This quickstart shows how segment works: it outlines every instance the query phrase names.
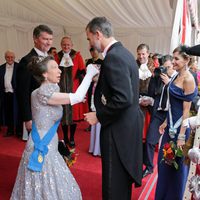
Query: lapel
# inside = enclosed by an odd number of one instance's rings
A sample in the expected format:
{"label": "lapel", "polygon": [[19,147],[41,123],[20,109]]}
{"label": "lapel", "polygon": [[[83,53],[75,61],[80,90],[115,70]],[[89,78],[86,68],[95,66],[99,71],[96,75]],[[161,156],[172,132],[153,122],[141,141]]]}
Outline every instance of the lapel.
{"label": "lapel", "polygon": [[6,63],[2,65],[2,73],[3,77],[2,75],[3,78],[5,76],[6,68]]}
{"label": "lapel", "polygon": [[59,52],[58,53],[59,62],[61,62],[61,60],[64,54],[63,54],[62,50]]}
{"label": "lapel", "polygon": [[76,51],[73,49],[71,49],[70,54],[69,54],[72,60],[73,60],[76,54]]}
{"label": "lapel", "polygon": [[34,48],[32,48],[29,54],[32,56],[30,57],[34,56],[38,56],[38,55]]}
{"label": "lapel", "polygon": [[117,47],[122,46],[121,42],[117,42],[112,45],[110,47],[107,51],[105,58],[103,60],[101,67],[100,75],[99,76],[99,80],[96,87],[95,92],[95,97],[96,95],[95,99],[98,99],[98,101],[100,100],[101,101],[103,93],[104,83],[105,83],[104,80],[104,73],[107,73],[104,70],[104,65],[106,58],[110,51]]}
{"label": "lapel", "polygon": [[117,42],[112,45],[110,47],[107,51],[106,55],[102,62],[100,74],[99,79],[101,81],[98,81],[97,85],[98,88],[99,86],[98,85],[102,85],[101,84],[103,81],[104,67],[104,59],[105,61],[108,53],[109,55],[109,53],[112,49],[117,47],[122,46],[121,42]]}
{"label": "lapel", "polygon": [[109,51],[116,47],[122,46],[121,42],[117,42],[115,43],[109,47],[109,49],[107,51],[106,56],[109,52]]}
{"label": "lapel", "polygon": [[11,82],[13,88],[16,88],[16,72],[18,63],[14,62],[13,72]]}

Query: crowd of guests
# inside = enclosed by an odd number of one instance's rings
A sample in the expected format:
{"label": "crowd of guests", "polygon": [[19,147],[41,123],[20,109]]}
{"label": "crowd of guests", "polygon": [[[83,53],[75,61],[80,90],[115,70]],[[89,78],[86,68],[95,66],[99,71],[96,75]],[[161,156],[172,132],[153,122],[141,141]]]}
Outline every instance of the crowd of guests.
{"label": "crowd of guests", "polygon": [[[196,55],[191,53],[187,54],[183,47],[177,47],[173,52],[173,56],[167,55],[161,57],[160,62],[155,61],[155,56],[152,57],[152,62],[149,61],[149,48],[147,44],[138,45],[138,59],[140,68],[140,86],[142,86],[140,90],[140,105],[144,113],[144,123],[148,124],[147,129],[145,125],[142,133],[146,132],[146,139],[144,145],[144,150],[143,163],[145,167],[143,171],[143,178],[152,173],[154,168],[153,161],[155,148],[162,135],[158,159],[158,178],[156,190],[155,199],[183,199],[187,179],[189,170],[189,166],[184,163],[184,157],[179,158],[176,162],[179,170],[163,161],[164,156],[163,149],[165,145],[173,141],[181,150],[184,149],[184,146],[189,137],[190,133],[189,125],[182,122],[187,119],[188,119],[193,111],[197,113],[197,109],[192,110],[191,105],[196,108],[196,97],[198,100],[198,84],[199,86],[197,68],[195,72],[190,66],[196,66],[196,64],[190,55]],[[150,114],[150,121],[148,121],[148,114]],[[143,46],[143,52],[139,49]],[[153,65],[154,69],[151,70]],[[147,66],[151,63],[152,65]],[[145,63],[147,67],[144,66]]]}
{"label": "crowd of guests", "polygon": [[[184,156],[177,160],[178,170],[163,162],[163,146],[172,141],[182,150],[190,135],[189,125],[182,122],[189,118],[191,111],[197,113],[196,105],[198,94],[198,85],[200,85],[200,74],[195,59],[189,55],[199,55],[198,50],[181,46],[174,49],[173,55],[151,54],[148,44],[140,44],[137,48],[136,60],[130,52],[119,42],[114,38],[111,23],[104,17],[97,17],[90,21],[86,28],[86,34],[90,47],[91,58],[84,61],[80,52],[73,49],[73,43],[70,37],[66,36],[61,39],[61,49],[58,53],[56,48],[52,47],[53,39],[53,32],[47,25],[38,25],[33,32],[33,38],[34,46],[29,53],[22,58],[19,63],[15,63],[15,54],[11,51],[5,51],[5,57],[6,63],[0,66],[0,123],[7,126],[6,137],[16,134],[19,138],[23,135],[23,125],[30,135],[20,163],[16,180],[11,199],[34,199],[66,199],[82,199],[80,189],[66,164],[70,165],[73,161],[71,156],[76,146],[75,137],[78,122],[84,120],[88,122],[87,132],[91,130],[89,152],[96,156],[101,156],[102,162],[102,185],[103,199],[130,199],[132,183],[140,187],[144,178],[154,172],[154,153],[157,145],[161,140],[158,158],[158,178],[155,197],[156,200],[165,199],[182,199],[185,189],[188,174],[189,166],[184,164]],[[63,134],[63,140],[59,142],[56,131],[60,122]],[[103,59],[99,59],[99,52],[103,54]],[[53,181],[48,185],[48,177]],[[84,97],[87,92],[86,103]],[[33,185],[37,181],[37,188]],[[45,174],[51,171],[50,176]]]}

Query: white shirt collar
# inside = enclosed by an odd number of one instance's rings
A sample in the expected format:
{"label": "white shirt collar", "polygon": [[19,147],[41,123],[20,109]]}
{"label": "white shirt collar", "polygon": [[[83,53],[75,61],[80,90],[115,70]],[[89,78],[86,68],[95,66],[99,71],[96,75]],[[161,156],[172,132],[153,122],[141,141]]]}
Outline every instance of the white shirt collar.
{"label": "white shirt collar", "polygon": [[34,48],[34,49],[38,55],[38,56],[47,57],[48,55],[48,53],[47,52],[43,52],[35,47]]}
{"label": "white shirt collar", "polygon": [[9,68],[14,67],[14,63],[10,65],[11,64],[6,63],[6,68]]}
{"label": "white shirt collar", "polygon": [[64,55],[70,56],[69,55],[71,51],[67,52],[69,53],[62,51],[63,52],[63,56]]}
{"label": "white shirt collar", "polygon": [[141,66],[142,65],[146,65],[146,67],[148,63],[148,59],[145,63],[139,65]]}
{"label": "white shirt collar", "polygon": [[104,50],[102,54],[102,55],[104,59],[106,55],[108,50],[113,44],[117,42],[118,41],[114,39],[114,40],[109,43]]}

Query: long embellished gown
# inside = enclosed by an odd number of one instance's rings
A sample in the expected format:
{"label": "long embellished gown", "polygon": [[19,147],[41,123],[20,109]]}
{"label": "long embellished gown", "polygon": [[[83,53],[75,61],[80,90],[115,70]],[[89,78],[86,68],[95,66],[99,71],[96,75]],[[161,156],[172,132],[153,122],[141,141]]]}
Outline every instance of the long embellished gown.
{"label": "long embellished gown", "polygon": [[[189,167],[182,162],[184,162],[184,158],[177,158],[177,162],[179,167],[176,171],[175,167],[167,165],[164,161],[161,161],[163,157],[163,145],[168,142],[173,140],[176,143],[179,131],[180,131],[180,126],[177,130],[177,134],[176,134],[174,139],[170,138],[169,133],[169,126],[170,124],[169,119],[169,115],[168,113],[167,120],[167,126],[164,133],[161,144],[158,157],[158,178],[156,191],[155,200],[182,200],[183,195],[187,178],[189,169]],[[183,102],[186,101],[190,102],[197,94],[197,87],[193,93],[186,95],[185,95],[183,89],[178,87],[172,82],[169,87],[169,95],[171,107],[172,116],[173,120],[173,124],[175,124],[179,118],[183,115]],[[186,129],[186,141],[188,138],[190,133],[190,129]]]}
{"label": "long embellished gown", "polygon": [[[48,146],[49,151],[45,158],[42,170],[41,172],[34,172],[28,169],[27,167],[31,153],[33,152],[34,145],[30,134],[29,138],[21,159],[16,180],[11,197],[11,200],[78,200],[82,199],[81,193],[79,187],[69,169],[61,156],[58,151],[58,137],[57,133],[56,133]],[[58,120],[62,117],[62,106],[52,105],[48,105],[47,101],[51,96],[55,92],[59,92],[59,88],[57,84],[46,83],[48,84],[43,84],[32,93],[31,99],[32,111],[32,118],[35,123],[41,139],[54,124]]]}

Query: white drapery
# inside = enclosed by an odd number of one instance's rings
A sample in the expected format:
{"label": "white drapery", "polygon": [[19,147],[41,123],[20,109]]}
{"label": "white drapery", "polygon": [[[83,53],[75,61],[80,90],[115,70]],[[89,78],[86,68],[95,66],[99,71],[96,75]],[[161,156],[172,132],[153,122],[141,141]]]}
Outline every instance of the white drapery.
{"label": "white drapery", "polygon": [[198,22],[198,7],[200,7],[200,3],[196,0],[177,0],[177,3],[175,13],[173,26],[171,39],[170,52],[172,52],[178,45],[183,44],[188,46],[192,46],[197,44],[199,41],[200,37],[199,36],[199,32],[200,30]]}
{"label": "white drapery", "polygon": [[134,54],[135,54],[137,46],[141,43],[145,43],[149,44],[151,52],[165,53],[169,53],[170,42],[172,26],[172,19],[173,11],[168,0],[160,1],[162,0],[82,0],[17,0],[7,0],[3,1],[0,1],[0,39],[1,43],[0,48],[0,64],[4,62],[4,52],[8,49],[13,50],[16,54],[16,58],[19,59],[29,51],[33,47],[32,32],[34,27],[40,24],[47,24],[54,30],[54,46],[60,51],[60,41],[62,36],[67,35],[71,35],[75,49],[80,51],[84,58],[90,57],[88,49],[88,42],[85,33],[85,27],[92,18],[96,16],[105,16],[110,20],[114,27],[116,39],[120,41]]}

